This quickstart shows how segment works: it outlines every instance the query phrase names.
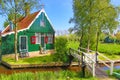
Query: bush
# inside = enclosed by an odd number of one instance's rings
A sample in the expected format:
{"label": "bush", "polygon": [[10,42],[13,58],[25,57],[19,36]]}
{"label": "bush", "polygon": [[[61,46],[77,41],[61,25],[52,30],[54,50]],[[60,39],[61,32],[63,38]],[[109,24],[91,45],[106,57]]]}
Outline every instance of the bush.
{"label": "bush", "polygon": [[68,60],[67,49],[68,51],[67,46],[67,38],[63,36],[58,36],[60,37],[56,37],[55,43],[55,47],[56,51],[55,58],[54,59],[58,61],[60,61],[67,62]]}

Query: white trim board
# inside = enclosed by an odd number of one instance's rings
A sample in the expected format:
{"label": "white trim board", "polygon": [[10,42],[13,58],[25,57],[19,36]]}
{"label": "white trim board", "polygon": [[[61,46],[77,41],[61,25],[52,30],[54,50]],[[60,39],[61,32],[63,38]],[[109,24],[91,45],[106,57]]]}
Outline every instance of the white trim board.
{"label": "white trim board", "polygon": [[[52,27],[54,29],[52,24],[46,13],[44,9],[41,9],[39,13],[38,14],[34,19],[29,25],[28,27],[17,31],[18,32],[26,30],[28,30],[35,21],[39,16],[39,14],[40,16],[42,12],[46,14],[45,15],[47,19],[50,23],[50,24]],[[14,33],[16,32],[8,32],[10,33],[3,34],[2,37],[6,37],[4,36],[9,35]],[[5,28],[6,29],[8,26]],[[5,31],[4,29],[3,31]]]}

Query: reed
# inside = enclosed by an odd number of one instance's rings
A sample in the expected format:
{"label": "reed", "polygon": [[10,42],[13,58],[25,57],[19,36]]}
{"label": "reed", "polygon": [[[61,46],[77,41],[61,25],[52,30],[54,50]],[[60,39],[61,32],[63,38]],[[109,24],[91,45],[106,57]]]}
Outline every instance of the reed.
{"label": "reed", "polygon": [[31,72],[19,73],[15,73],[10,75],[0,74],[0,80],[88,80],[86,79],[93,80],[97,80],[97,78],[95,78],[87,74],[86,77],[87,78],[81,78],[79,73],[78,75],[78,72],[68,71],[69,70],[65,71],[67,70],[63,71],[53,72],[50,71],[44,72],[37,72],[33,73]]}

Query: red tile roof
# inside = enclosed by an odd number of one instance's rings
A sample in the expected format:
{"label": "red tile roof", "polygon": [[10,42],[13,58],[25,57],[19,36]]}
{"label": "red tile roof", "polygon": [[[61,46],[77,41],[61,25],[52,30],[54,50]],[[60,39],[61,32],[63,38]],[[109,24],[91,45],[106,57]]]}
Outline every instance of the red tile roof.
{"label": "red tile roof", "polygon": [[[19,30],[27,28],[38,14],[40,11],[39,11],[37,12],[36,12],[25,17],[21,20],[18,22],[17,23],[17,30]],[[11,32],[13,31],[10,31],[10,26],[9,25],[3,30],[2,34],[5,34]]]}

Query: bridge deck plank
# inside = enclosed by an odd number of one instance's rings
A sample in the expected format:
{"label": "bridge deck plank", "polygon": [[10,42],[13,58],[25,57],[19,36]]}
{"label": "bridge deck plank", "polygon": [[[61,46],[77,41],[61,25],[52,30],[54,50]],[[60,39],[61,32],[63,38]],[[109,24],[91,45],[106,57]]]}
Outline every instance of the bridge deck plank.
{"label": "bridge deck plank", "polygon": [[[102,70],[99,66],[96,66],[95,69],[95,76],[97,77],[99,77],[102,78],[100,77],[104,78],[108,78],[108,76],[106,72]],[[75,58],[78,58],[76,59],[81,60],[81,56],[78,54],[72,53],[71,55]],[[89,67],[90,72],[91,71],[92,71],[92,68]],[[90,69],[91,69],[91,70],[90,70]]]}

